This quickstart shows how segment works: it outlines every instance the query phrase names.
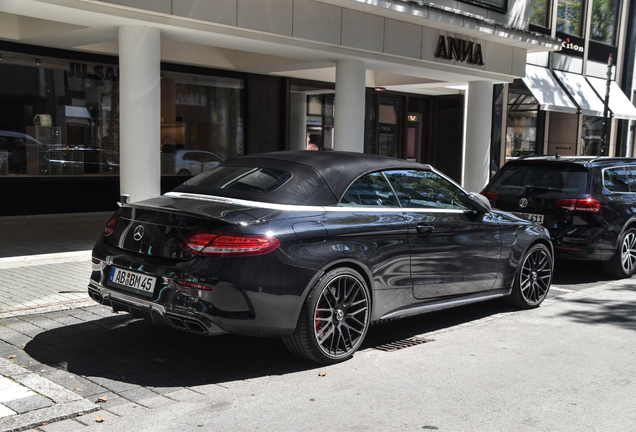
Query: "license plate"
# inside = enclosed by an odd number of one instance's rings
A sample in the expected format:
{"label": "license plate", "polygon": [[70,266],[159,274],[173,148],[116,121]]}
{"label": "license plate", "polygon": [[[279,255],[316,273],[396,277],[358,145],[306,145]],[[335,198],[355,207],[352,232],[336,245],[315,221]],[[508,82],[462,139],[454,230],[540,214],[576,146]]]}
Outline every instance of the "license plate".
{"label": "license plate", "polygon": [[109,281],[116,286],[122,287],[148,295],[152,295],[156,282],[156,277],[149,276],[139,273],[113,267],[111,270]]}
{"label": "license plate", "polygon": [[540,214],[519,213],[514,212],[514,215],[523,219],[524,219],[541,224],[543,224],[544,220],[544,215]]}

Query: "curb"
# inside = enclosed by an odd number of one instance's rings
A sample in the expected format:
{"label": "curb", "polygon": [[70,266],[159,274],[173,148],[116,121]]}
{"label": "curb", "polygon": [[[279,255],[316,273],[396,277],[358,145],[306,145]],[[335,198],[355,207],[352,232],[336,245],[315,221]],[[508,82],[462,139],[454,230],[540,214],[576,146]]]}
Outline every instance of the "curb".
{"label": "curb", "polygon": [[55,402],[53,406],[48,407],[0,418],[0,430],[4,432],[16,432],[32,428],[48,423],[74,417],[83,413],[89,413],[101,409],[97,405],[72,392],[44,378],[5,359],[0,358],[0,375],[11,379],[21,385]]}

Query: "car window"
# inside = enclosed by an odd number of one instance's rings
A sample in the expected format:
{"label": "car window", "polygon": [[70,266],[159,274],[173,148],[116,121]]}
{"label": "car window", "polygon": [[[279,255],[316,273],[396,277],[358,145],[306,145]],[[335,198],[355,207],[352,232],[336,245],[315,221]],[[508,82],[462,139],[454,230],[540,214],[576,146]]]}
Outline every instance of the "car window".
{"label": "car window", "polygon": [[628,167],[615,167],[603,170],[603,186],[610,191],[617,192],[630,192],[630,183],[632,180],[629,171]]}
{"label": "car window", "polygon": [[496,190],[502,194],[515,193],[512,191],[506,192],[506,189],[524,189],[528,188],[556,192],[582,192],[586,189],[588,178],[588,172],[585,167],[576,165],[570,165],[559,163],[524,163],[524,164],[504,166],[496,176],[488,188],[488,190]]}
{"label": "car window", "polygon": [[288,181],[292,176],[290,172],[274,169],[253,167],[226,166],[222,167],[217,167],[193,178],[183,183],[188,186],[193,186],[212,187],[231,190],[238,190],[250,192],[270,192],[277,189]]}
{"label": "car window", "polygon": [[347,190],[340,201],[339,206],[350,206],[354,207],[358,206],[373,207],[399,207],[394,192],[382,172],[375,172],[363,176],[357,179]]}
{"label": "car window", "polygon": [[386,175],[397,194],[401,206],[407,208],[436,208],[449,209],[468,210],[470,207],[463,203],[467,200],[467,194],[461,189],[446,179],[435,172],[418,170],[385,171]]}

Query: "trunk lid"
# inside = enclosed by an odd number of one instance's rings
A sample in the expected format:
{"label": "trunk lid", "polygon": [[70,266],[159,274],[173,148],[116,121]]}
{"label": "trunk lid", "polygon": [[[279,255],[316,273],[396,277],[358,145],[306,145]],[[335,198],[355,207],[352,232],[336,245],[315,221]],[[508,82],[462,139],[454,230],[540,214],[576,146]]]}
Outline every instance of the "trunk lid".
{"label": "trunk lid", "polygon": [[571,221],[571,211],[556,205],[558,200],[569,199],[583,199],[589,197],[588,193],[590,177],[587,168],[581,164],[546,161],[519,161],[503,167],[494,179],[484,190],[495,208],[510,212],[524,218],[538,222],[549,228],[561,228]]}
{"label": "trunk lid", "polygon": [[193,258],[196,254],[182,247],[181,242],[186,236],[194,231],[226,231],[241,222],[248,223],[256,221],[256,215],[249,215],[250,209],[221,200],[218,202],[178,199],[163,196],[122,207],[119,212],[112,228],[113,233],[105,237],[107,243],[120,249],[148,256],[178,260],[187,260]]}

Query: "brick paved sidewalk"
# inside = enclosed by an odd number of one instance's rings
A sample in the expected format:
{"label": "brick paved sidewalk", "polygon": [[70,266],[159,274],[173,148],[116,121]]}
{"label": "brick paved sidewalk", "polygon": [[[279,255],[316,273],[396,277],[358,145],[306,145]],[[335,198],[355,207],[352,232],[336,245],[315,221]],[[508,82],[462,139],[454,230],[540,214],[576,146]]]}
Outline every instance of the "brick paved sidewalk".
{"label": "brick paved sidewalk", "polygon": [[6,432],[23,430],[99,410],[97,405],[70,391],[24,368],[14,364],[4,358],[0,358],[0,431]]}
{"label": "brick paved sidewalk", "polygon": [[0,319],[14,316],[88,306],[94,304],[87,294],[87,287],[91,270],[90,251],[82,251],[31,256],[0,258]]}

